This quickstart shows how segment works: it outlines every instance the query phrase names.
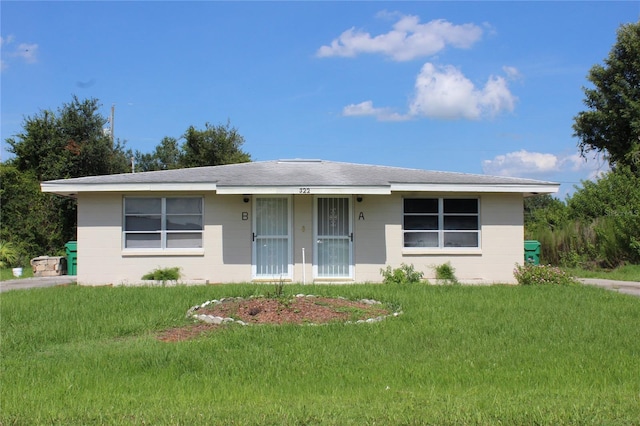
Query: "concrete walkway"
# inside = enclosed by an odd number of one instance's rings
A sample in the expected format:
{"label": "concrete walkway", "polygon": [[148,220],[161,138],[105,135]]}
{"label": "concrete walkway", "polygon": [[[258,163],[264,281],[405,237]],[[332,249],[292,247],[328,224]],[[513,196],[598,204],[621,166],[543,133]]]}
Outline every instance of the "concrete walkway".
{"label": "concrete walkway", "polygon": [[12,290],[49,287],[67,284],[76,284],[76,276],[61,275],[63,276],[43,277],[35,277],[19,279],[15,279],[0,281],[0,293]]}

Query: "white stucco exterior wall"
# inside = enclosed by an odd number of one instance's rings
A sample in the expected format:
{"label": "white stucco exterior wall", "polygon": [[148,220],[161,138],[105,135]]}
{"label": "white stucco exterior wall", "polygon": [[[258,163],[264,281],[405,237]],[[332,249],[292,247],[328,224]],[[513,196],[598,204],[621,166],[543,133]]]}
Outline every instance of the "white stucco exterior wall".
{"label": "white stucco exterior wall", "polygon": [[[81,193],[78,197],[78,282],[85,285],[126,284],[139,284],[143,275],[157,268],[180,266],[184,282],[210,283],[251,281],[252,243],[252,197],[245,203],[244,196],[181,192],[177,193],[131,193],[126,196],[204,196],[204,229],[202,250],[181,254],[174,252],[131,252],[122,249],[123,193]],[[365,195],[360,203],[352,197],[354,276],[354,282],[379,282],[382,278],[379,270],[387,265],[396,267],[403,263],[412,264],[428,278],[434,278],[433,266],[450,261],[459,279],[466,282],[514,282],[512,271],[516,263],[523,263],[523,224],[522,195],[518,193],[455,195],[480,197],[481,249],[413,252],[403,248],[402,219],[402,196],[439,197],[449,194],[425,194],[395,193],[390,195]],[[292,205],[292,253],[294,262],[293,281],[301,283],[305,275],[307,284],[312,281],[314,203],[314,195],[294,195],[290,198]],[[303,270],[301,249],[305,247],[305,265]]]}
{"label": "white stucco exterior wall", "polygon": [[250,212],[250,204],[244,203],[243,197],[208,194],[146,194],[126,194],[131,197],[140,196],[204,196],[204,216],[203,249],[196,253],[191,252],[183,254],[176,252],[163,253],[155,251],[126,251],[122,249],[123,194],[80,194],[78,198],[78,282],[85,285],[126,284],[142,283],[141,276],[157,268],[181,267],[181,281],[201,283],[232,282],[247,282],[251,280],[251,227],[250,216],[243,216],[243,212]]}
{"label": "white stucco exterior wall", "polygon": [[514,283],[513,270],[516,263],[522,263],[524,231],[523,220],[523,198],[521,194],[457,194],[452,198],[465,197],[476,197],[480,199],[481,249],[437,249],[413,250],[404,248],[402,222],[403,208],[402,197],[452,197],[451,194],[427,194],[397,193],[389,196],[368,196],[355,208],[361,210],[366,220],[358,220],[358,211],[355,212],[357,281],[362,282],[368,281],[377,282],[381,280],[380,268],[390,264],[394,268],[399,267],[402,263],[411,264],[428,279],[435,279],[434,266],[449,262],[455,268],[458,279],[470,283]]}
{"label": "white stucco exterior wall", "polygon": [[[314,243],[313,210],[313,195],[296,195],[292,197],[293,207],[293,221],[292,226],[293,242],[292,246],[294,263],[293,281],[309,283],[313,282],[313,257]],[[303,248],[304,250],[304,266],[303,263]]]}

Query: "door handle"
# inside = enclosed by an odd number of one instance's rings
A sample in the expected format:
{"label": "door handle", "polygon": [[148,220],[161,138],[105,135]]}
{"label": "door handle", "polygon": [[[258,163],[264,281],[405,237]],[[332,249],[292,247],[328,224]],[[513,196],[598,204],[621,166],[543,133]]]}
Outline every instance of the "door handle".
{"label": "door handle", "polygon": [[252,232],[252,242],[255,242],[256,234]]}
{"label": "door handle", "polygon": [[351,232],[349,236],[350,237],[350,241],[353,242],[353,232]]}

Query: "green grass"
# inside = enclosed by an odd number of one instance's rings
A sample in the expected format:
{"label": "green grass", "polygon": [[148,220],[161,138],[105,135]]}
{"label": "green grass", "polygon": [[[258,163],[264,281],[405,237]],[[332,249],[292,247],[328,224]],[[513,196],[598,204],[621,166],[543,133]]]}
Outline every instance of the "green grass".
{"label": "green grass", "polygon": [[272,286],[229,285],[188,287],[59,287],[2,293],[1,306],[0,425],[63,424],[67,425],[106,424],[335,425],[492,424],[640,424],[640,299],[589,286],[497,286],[487,287],[411,285],[285,286],[285,294],[301,293],[378,299],[401,307],[403,314],[375,324],[308,326],[228,326],[193,340],[167,344],[154,338],[159,331],[191,323],[184,316],[189,307],[214,298],[269,293]]}
{"label": "green grass", "polygon": [[629,281],[635,281],[640,282],[640,265],[631,265],[629,264],[613,269],[586,270],[581,268],[562,268],[570,274],[580,278],[598,278],[614,280]]}

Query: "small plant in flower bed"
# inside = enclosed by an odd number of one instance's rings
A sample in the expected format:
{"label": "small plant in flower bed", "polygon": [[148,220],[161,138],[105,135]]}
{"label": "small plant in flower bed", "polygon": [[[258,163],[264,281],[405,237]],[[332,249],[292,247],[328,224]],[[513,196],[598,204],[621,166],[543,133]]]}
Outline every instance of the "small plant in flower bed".
{"label": "small plant in flower bed", "polygon": [[518,283],[522,285],[539,285],[543,284],[560,285],[574,285],[579,283],[576,279],[559,268],[548,265],[534,265],[526,262],[524,265],[517,265],[514,271],[514,275]]}

